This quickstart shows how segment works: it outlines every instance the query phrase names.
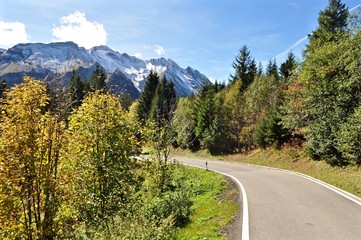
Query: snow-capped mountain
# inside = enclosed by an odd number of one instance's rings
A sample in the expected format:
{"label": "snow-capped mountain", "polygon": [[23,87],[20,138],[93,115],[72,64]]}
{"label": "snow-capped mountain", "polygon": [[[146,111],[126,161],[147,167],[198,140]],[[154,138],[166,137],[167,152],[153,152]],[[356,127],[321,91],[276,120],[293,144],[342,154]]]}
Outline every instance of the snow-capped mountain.
{"label": "snow-capped mountain", "polygon": [[6,79],[8,87],[21,82],[24,75],[32,76],[37,79],[43,79],[50,84],[53,88],[65,87],[68,83],[73,71],[78,70],[83,79],[88,79],[98,63],[106,71],[108,78],[108,84],[111,89],[117,93],[126,91],[136,98],[139,97],[140,93],[143,89],[146,78],[151,70],[157,71],[160,76],[164,76],[169,80],[173,81],[177,94],[182,97],[187,96],[193,93],[197,93],[201,86],[210,83],[209,79],[204,75],[190,67],[184,69],[172,60],[163,58],[147,60],[142,60],[124,53],[120,53],[113,50],[106,46],[99,46],[87,50],[72,42],[70,42],[44,44],[40,43],[19,44],[7,50],[0,49],[0,79]]}

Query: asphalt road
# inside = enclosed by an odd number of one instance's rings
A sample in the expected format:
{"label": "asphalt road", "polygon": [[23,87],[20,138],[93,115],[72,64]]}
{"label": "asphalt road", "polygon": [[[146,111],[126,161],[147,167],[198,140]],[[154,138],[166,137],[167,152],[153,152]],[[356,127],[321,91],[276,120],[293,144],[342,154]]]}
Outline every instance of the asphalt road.
{"label": "asphalt road", "polygon": [[[359,198],[341,192],[337,189],[330,186],[325,186],[312,179],[296,174],[290,172],[261,167],[233,163],[220,161],[208,161],[208,166],[209,170],[217,171],[232,177],[241,184],[244,191],[242,195],[242,203],[241,210],[243,215],[242,232],[239,237],[245,240],[250,239],[269,240],[279,240],[283,239],[288,240],[296,239],[305,240],[334,240],[361,240],[361,202]],[[205,160],[190,159],[182,158],[176,158],[177,160],[186,165],[196,166],[205,168],[206,164]]]}

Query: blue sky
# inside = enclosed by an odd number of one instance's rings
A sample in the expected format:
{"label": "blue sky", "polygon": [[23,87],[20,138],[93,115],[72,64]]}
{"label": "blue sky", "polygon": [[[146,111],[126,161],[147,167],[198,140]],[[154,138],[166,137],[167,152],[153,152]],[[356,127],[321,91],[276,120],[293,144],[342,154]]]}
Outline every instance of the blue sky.
{"label": "blue sky", "polygon": [[[305,41],[298,42],[303,39],[316,28],[318,13],[327,6],[329,0],[260,0],[256,1],[248,0],[94,0],[90,1],[78,0],[4,0],[0,5],[0,48],[8,48],[18,43],[31,42],[40,42],[45,43],[59,41],[73,41],[87,48],[97,45],[107,45],[114,50],[136,56],[142,59],[146,59],[162,57],[174,59],[181,67],[191,66],[213,79],[223,81],[228,79],[229,74],[233,72],[232,63],[239,50],[243,45],[247,45],[256,61],[266,62],[278,56],[278,65],[282,62],[289,49],[296,44],[293,51],[298,52],[304,46]],[[350,9],[360,4],[361,0],[343,0]]]}

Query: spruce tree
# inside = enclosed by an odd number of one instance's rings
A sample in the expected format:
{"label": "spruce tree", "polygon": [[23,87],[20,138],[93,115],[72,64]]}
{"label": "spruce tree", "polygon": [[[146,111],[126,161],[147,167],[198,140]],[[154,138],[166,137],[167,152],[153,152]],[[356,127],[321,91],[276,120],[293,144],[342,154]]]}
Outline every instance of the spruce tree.
{"label": "spruce tree", "polygon": [[272,60],[270,59],[267,66],[266,72],[267,76],[272,76],[276,79],[275,80],[279,81],[279,76],[277,64],[275,59]]}
{"label": "spruce tree", "polygon": [[341,35],[347,31],[349,11],[345,4],[338,0],[329,0],[328,6],[322,11],[320,11],[318,19],[318,26],[316,30],[312,32],[309,36],[310,42],[305,52],[306,55],[314,51],[315,48],[319,47],[328,42],[334,42],[339,40],[337,39],[342,39]]}
{"label": "spruce tree", "polygon": [[96,66],[96,68],[92,73],[90,80],[90,84],[91,90],[95,91],[96,90],[106,90],[106,74],[102,68],[98,63]]}
{"label": "spruce tree", "polygon": [[171,121],[173,117],[173,113],[175,109],[177,100],[173,82],[166,79],[166,77],[163,77],[161,81],[159,83],[156,90],[155,95],[152,101],[152,103],[150,115],[155,121],[162,125],[163,123],[167,124]]}
{"label": "spruce tree", "polygon": [[231,84],[238,80],[242,81],[241,89],[239,90],[243,91],[252,83],[255,77],[257,72],[257,68],[255,60],[251,56],[250,51],[247,46],[243,46],[240,50],[233,63],[232,66],[235,70],[235,74],[230,76],[229,80]]}
{"label": "spruce tree", "polygon": [[197,138],[203,147],[209,150],[214,150],[216,146],[216,142],[220,133],[219,129],[218,116],[219,108],[218,104],[215,100],[215,95],[216,93],[213,85],[207,85],[203,86],[195,100],[194,112],[196,116],[195,134]]}
{"label": "spruce tree", "polygon": [[147,77],[145,84],[144,89],[140,97],[138,106],[137,111],[138,120],[142,123],[144,124],[149,117],[150,111],[152,106],[152,102],[156,92],[157,87],[159,83],[159,78],[158,74],[154,71],[151,70],[148,76]]}
{"label": "spruce tree", "polygon": [[2,80],[2,82],[0,84],[0,98],[2,98],[3,97],[3,93],[6,89],[7,87],[6,80]]}
{"label": "spruce tree", "polygon": [[255,74],[259,77],[263,75],[263,67],[262,62],[259,62],[257,69],[257,74]]}
{"label": "spruce tree", "polygon": [[319,13],[318,21],[319,25],[319,30],[323,31],[322,30],[335,33],[337,31],[344,31],[347,27],[348,23],[347,21],[349,13],[348,9],[344,3],[343,2],[342,4],[340,0],[329,0],[329,4],[328,4],[327,8]]}
{"label": "spruce tree", "polygon": [[289,51],[288,56],[285,62],[281,64],[281,65],[279,69],[282,81],[283,80],[287,80],[290,76],[291,75],[293,70],[296,68],[297,64],[295,56],[291,51],[290,53]]}
{"label": "spruce tree", "polygon": [[79,72],[77,72],[73,71],[73,74],[70,80],[70,82],[67,89],[67,93],[69,98],[70,104],[70,108],[72,108],[80,106],[84,98],[85,92],[84,94],[85,87],[84,83],[81,80]]}

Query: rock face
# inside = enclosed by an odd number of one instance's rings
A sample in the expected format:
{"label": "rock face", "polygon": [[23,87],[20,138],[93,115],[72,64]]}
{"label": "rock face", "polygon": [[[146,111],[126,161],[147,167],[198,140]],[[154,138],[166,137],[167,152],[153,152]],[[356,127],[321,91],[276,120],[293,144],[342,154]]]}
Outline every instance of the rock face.
{"label": "rock face", "polygon": [[111,89],[117,93],[127,92],[134,98],[139,97],[140,93],[143,89],[146,78],[151,70],[157,71],[160,76],[164,76],[169,80],[173,81],[177,95],[181,97],[188,96],[193,93],[197,93],[201,86],[210,83],[209,79],[204,75],[190,67],[184,69],[172,60],[163,58],[147,60],[142,60],[124,53],[122,54],[113,50],[106,46],[100,46],[92,48],[88,50],[72,42],[65,42],[61,43],[53,43],[47,44],[39,43],[19,44],[7,50],[0,49],[0,79],[6,79],[8,87],[22,82],[22,77],[26,75],[46,81],[53,88],[60,88],[65,87],[68,83],[73,71],[77,69],[83,79],[89,79],[92,72],[98,63],[104,69],[107,74],[108,84]]}

